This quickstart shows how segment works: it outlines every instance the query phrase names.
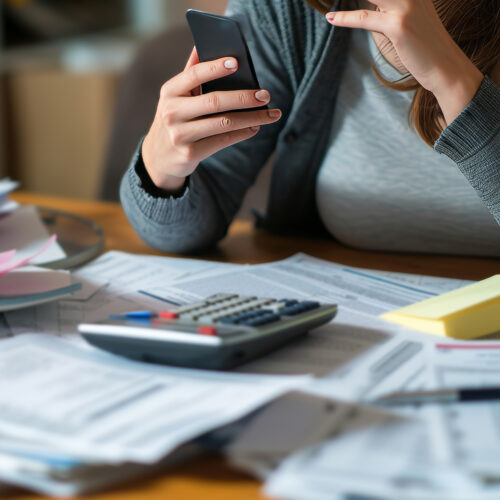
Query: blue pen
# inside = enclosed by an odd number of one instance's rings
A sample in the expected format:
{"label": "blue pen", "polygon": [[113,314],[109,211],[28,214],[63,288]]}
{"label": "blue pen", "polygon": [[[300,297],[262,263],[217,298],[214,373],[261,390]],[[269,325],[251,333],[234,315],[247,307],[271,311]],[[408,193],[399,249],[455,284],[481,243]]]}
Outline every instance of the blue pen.
{"label": "blue pen", "polygon": [[127,319],[150,319],[156,317],[157,315],[156,313],[148,311],[131,311],[133,312],[128,312],[122,315],[112,315],[108,318],[112,319],[116,319],[120,320]]}

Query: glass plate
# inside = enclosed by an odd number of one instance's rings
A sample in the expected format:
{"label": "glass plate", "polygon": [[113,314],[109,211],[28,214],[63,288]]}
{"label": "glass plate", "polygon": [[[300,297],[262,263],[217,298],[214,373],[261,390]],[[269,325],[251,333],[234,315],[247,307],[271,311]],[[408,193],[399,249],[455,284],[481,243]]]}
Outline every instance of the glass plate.
{"label": "glass plate", "polygon": [[96,223],[86,218],[67,212],[50,208],[42,207],[37,207],[40,215],[41,219],[47,228],[49,234],[57,234],[57,241],[66,254],[65,258],[54,261],[41,264],[44,267],[55,269],[68,269],[80,266],[86,263],[99,255],[103,248],[105,239],[103,229]]}

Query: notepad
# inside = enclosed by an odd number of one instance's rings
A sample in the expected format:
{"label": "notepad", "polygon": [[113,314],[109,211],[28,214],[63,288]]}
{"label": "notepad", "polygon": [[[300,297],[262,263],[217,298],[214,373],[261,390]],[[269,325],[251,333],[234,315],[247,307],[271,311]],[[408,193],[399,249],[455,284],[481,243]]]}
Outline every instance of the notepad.
{"label": "notepad", "polygon": [[500,330],[500,274],[490,278],[441,295],[380,316],[388,320],[410,328],[432,334],[460,339],[472,339],[495,333]]}

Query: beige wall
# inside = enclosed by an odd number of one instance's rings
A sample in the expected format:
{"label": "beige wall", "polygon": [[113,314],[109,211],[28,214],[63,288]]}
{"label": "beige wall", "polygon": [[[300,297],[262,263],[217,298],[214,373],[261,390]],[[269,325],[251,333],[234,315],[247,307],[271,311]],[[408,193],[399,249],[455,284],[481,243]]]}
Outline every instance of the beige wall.
{"label": "beige wall", "polygon": [[108,138],[110,119],[114,101],[117,78],[116,74],[96,73],[75,74],[59,69],[19,72],[7,78],[9,104],[12,111],[10,127],[15,146],[11,160],[16,179],[20,181],[23,189],[38,192],[80,198],[96,198],[100,184],[102,159]]}

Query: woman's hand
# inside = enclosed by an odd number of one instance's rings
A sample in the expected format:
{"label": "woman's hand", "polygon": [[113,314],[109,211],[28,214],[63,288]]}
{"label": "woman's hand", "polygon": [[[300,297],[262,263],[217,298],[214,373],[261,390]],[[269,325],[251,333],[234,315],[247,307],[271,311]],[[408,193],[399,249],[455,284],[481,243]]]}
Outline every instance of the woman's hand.
{"label": "woman's hand", "polygon": [[201,84],[233,74],[238,70],[237,60],[229,57],[210,62],[200,63],[197,53],[194,49],[184,71],[167,82],[163,85],[155,118],[142,146],[142,152],[144,163],[149,175],[156,186],[171,192],[179,190],[185,184],[185,178],[193,172],[201,161],[227,147],[255,136],[262,125],[272,124],[281,118],[281,110],[262,110],[231,112],[229,111],[260,107],[270,102],[270,95],[268,91],[243,90],[239,91],[217,92],[201,95]]}
{"label": "woman's hand", "polygon": [[431,0],[367,0],[376,6],[378,10],[362,10],[327,13],[326,18],[332,25],[346,27],[359,28],[384,34],[392,43],[401,61],[414,78],[425,88],[433,93],[438,101],[448,124],[452,122],[471,101],[484,77],[453,40],[442,23]]}

